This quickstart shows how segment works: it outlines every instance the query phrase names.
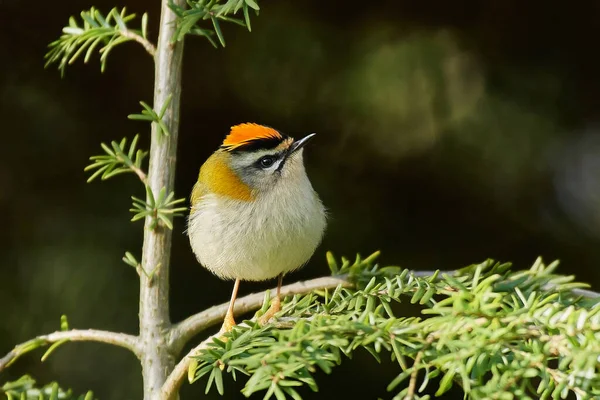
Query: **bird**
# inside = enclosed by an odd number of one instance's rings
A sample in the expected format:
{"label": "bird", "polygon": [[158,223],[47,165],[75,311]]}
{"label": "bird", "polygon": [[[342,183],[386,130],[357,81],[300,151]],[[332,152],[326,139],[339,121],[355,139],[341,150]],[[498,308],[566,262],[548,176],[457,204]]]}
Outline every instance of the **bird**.
{"label": "bird", "polygon": [[192,190],[187,232],[192,250],[200,264],[222,280],[235,280],[230,301],[220,332],[230,332],[236,324],[233,313],[240,281],[264,281],[278,277],[276,296],[272,299],[270,307],[257,321],[264,326],[281,308],[281,288],[284,275],[304,266],[313,255],[323,238],[327,223],[326,209],[313,188],[305,170],[303,156],[304,147],[317,134],[313,133],[297,140],[269,126],[253,123],[242,123],[231,127],[220,146],[201,166],[197,181]]}

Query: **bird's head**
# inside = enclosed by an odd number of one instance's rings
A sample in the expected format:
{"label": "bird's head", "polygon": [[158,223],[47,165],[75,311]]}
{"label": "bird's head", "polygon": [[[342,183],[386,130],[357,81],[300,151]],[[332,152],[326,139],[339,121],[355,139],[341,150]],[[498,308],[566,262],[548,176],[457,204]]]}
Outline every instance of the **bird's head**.
{"label": "bird's head", "polygon": [[[269,127],[252,123],[246,123],[233,126],[220,147],[205,163],[200,170],[199,181],[201,187],[198,191],[213,193],[241,200],[251,201],[261,195],[269,192],[277,187],[300,184],[306,179],[302,156],[303,148],[315,134],[313,133],[297,140]],[[192,204],[197,196],[200,196],[204,193],[192,193]]]}

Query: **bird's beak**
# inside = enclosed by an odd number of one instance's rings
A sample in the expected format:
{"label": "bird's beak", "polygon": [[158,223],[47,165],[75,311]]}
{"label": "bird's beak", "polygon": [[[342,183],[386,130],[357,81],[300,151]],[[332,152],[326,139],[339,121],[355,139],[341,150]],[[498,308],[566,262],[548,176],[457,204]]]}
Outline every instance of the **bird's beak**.
{"label": "bird's beak", "polygon": [[316,134],[317,133],[312,133],[299,140],[294,141],[290,147],[289,151],[289,155],[299,150],[305,146]]}

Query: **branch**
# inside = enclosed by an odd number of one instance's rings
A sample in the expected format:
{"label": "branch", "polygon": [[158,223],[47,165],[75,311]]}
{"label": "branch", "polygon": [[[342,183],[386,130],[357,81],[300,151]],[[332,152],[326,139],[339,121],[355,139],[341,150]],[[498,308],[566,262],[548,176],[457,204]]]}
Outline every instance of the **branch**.
{"label": "branch", "polygon": [[154,57],[156,52],[155,46],[150,41],[139,35],[134,32],[127,29],[122,29],[119,31],[122,37],[131,39],[142,45],[149,54]]}
{"label": "branch", "polygon": [[[221,322],[225,316],[229,303],[224,303],[213,307],[189,317],[183,321],[173,326],[169,338],[168,344],[174,354],[178,354],[186,343],[194,336],[204,330]],[[177,398],[177,393],[187,374],[194,355],[207,346],[220,332],[208,337],[190,351],[175,367],[162,387],[160,400],[173,400]],[[348,274],[335,276],[323,277],[284,286],[280,289],[283,296],[302,294],[321,289],[332,289],[341,285],[345,287],[351,287],[355,284],[350,281]],[[264,293],[255,293],[243,297],[236,300],[234,311],[234,315],[240,315],[258,308],[264,303]],[[414,271],[413,276],[432,276],[434,271]],[[270,290],[275,291],[275,287]]]}
{"label": "branch", "polygon": [[[573,295],[580,296],[584,298],[592,299],[596,299],[600,298],[600,293],[593,291],[585,289],[577,288],[575,288],[570,290],[570,291]],[[552,284],[548,284],[543,287],[544,290],[551,290],[556,289],[556,285]]]}
{"label": "branch", "polygon": [[[159,399],[164,400],[173,400],[177,399],[179,390],[188,372],[191,362],[193,361],[191,357],[198,353],[201,350],[205,348],[212,342],[214,338],[215,338],[222,334],[219,332],[208,337],[198,345],[191,350],[175,367],[169,375],[162,387],[161,390]],[[246,297],[258,295],[259,294],[253,294]],[[263,296],[261,296],[261,301],[262,303]],[[215,308],[221,306],[216,306]]]}
{"label": "branch", "polygon": [[409,382],[408,392],[404,398],[404,400],[413,400],[415,393],[417,381],[419,370],[419,365],[424,354],[426,348],[427,348],[437,339],[437,335],[429,334],[426,340],[426,346],[419,351],[415,357]]}
{"label": "branch", "polygon": [[[225,40],[220,25],[220,21],[225,21],[234,23],[245,27],[251,32],[250,10],[253,10],[257,16],[260,9],[255,0],[229,0],[224,3],[218,1],[192,0],[188,0],[187,3],[189,7],[187,10],[181,6],[171,3],[171,7],[178,16],[175,37],[176,41],[181,41],[188,34],[203,36],[216,48],[218,47],[214,36],[216,36],[221,45],[225,48]],[[201,23],[210,19],[213,29],[199,26]],[[244,20],[232,17],[236,14],[242,9]]]}
{"label": "branch", "polygon": [[64,341],[86,341],[104,343],[122,347],[131,351],[139,358],[141,353],[140,350],[138,338],[132,335],[107,331],[95,330],[77,330],[59,331],[45,335],[41,335],[24,343],[18,345],[10,352],[0,359],[0,372],[22,355],[39,347],[46,345]]}
{"label": "branch", "polygon": [[[177,354],[192,337],[206,329],[221,322],[227,312],[228,302],[210,308],[192,316],[172,327],[168,343],[173,353]],[[177,364],[168,377],[161,390],[161,399],[166,400],[176,399],[180,387],[184,380],[192,360],[190,357],[207,346],[219,333],[208,337],[193,349]],[[323,277],[284,286],[280,289],[282,296],[302,294],[321,289],[335,288],[339,285],[350,287],[354,285],[348,280],[348,274],[337,276]],[[239,315],[258,308],[264,303],[264,293],[254,293],[238,299],[235,304],[234,315]]]}
{"label": "branch", "polygon": [[[178,354],[188,341],[194,336],[206,329],[222,322],[227,310],[229,303],[227,302],[210,308],[189,317],[173,326],[169,336],[168,345],[174,354]],[[348,280],[348,274],[337,276],[323,277],[284,286],[281,289],[282,296],[308,293],[314,290],[330,288],[335,288],[341,284],[346,287],[350,287],[354,285]],[[264,298],[264,292],[247,295],[236,300],[234,311],[234,315],[240,315],[258,308],[263,304]],[[272,288],[272,293],[276,288]]]}
{"label": "branch", "polygon": [[155,56],[156,48],[147,38],[147,30],[148,14],[143,14],[141,24],[141,30],[134,30],[127,27],[127,23],[135,18],[135,14],[127,14],[125,8],[119,10],[115,7],[105,16],[93,7],[88,11],[81,12],[81,22],[72,16],[69,21],[69,25],[63,28],[63,34],[60,38],[49,45],[49,50],[46,56],[46,67],[53,63],[59,63],[58,69],[63,73],[67,65],[71,64],[82,55],[86,64],[97,47],[102,46],[99,51],[102,73],[105,68],[108,54],[119,44],[132,40],[141,44],[151,56]]}
{"label": "branch", "polygon": [[134,165],[132,165],[131,167],[130,165],[131,172],[132,171],[137,175],[141,182],[145,185],[147,181],[147,177],[144,171],[140,168]]}
{"label": "branch", "polygon": [[143,161],[148,153],[137,148],[138,134],[133,139],[128,149],[126,148],[127,142],[127,138],[123,138],[120,143],[112,141],[109,146],[103,143],[101,145],[102,149],[104,150],[105,154],[89,157],[93,163],[85,167],[83,171],[90,171],[95,170],[91,176],[87,180],[88,183],[100,176],[102,181],[119,174],[132,172],[137,175],[145,186],[147,178],[141,167]]}
{"label": "branch", "polygon": [[[270,329],[240,326],[233,334],[217,339],[218,333],[201,342],[177,364],[162,386],[158,398],[164,400],[175,400],[186,375],[190,383],[209,374],[206,393],[215,382],[218,392],[223,395],[222,372],[240,372],[251,376],[241,394],[248,396],[258,391],[267,391],[266,397],[298,397],[292,386],[304,384],[315,387],[312,374],[319,368],[327,373],[341,361],[341,354],[363,346],[379,361],[378,353],[387,350],[404,371],[387,387],[392,390],[409,376],[411,382],[395,397],[407,399],[415,398],[419,371],[426,371],[423,389],[430,378],[443,373],[436,395],[441,395],[455,383],[462,383],[466,394],[512,394],[535,389],[531,381],[542,384],[545,396],[568,390],[587,398],[598,385],[589,366],[597,362],[598,342],[592,339],[583,342],[566,340],[598,326],[598,314],[593,315],[593,305],[580,295],[597,296],[592,292],[577,291],[583,284],[574,281],[572,276],[554,275],[557,263],[546,266],[538,261],[527,271],[510,272],[509,265],[489,261],[457,271],[435,272],[402,270],[398,267],[372,267],[358,258],[352,267],[346,259],[343,268],[331,270],[349,274],[340,277],[341,283],[351,279],[358,290],[336,290],[329,296],[320,293],[292,300],[284,312],[291,317],[282,318]],[[523,366],[526,360],[531,366],[525,371],[514,364],[501,364],[490,377],[488,369],[469,366],[472,360],[492,359],[503,346],[509,349],[517,341],[525,357],[516,357],[516,350],[507,351],[506,356]],[[390,302],[400,302],[400,296],[409,296],[411,303],[425,304],[424,319],[395,317]],[[560,361],[561,369],[569,368],[568,374],[560,375],[548,370],[548,362]],[[569,387],[566,378],[581,377],[581,390]],[[559,330],[563,343],[555,344],[553,332]],[[412,368],[406,367],[404,357],[416,359]],[[527,337],[529,332],[535,333],[535,340]],[[323,351],[314,353],[315,347]]]}
{"label": "branch", "polygon": [[[191,338],[205,330],[221,322],[225,316],[229,303],[224,303],[212,307],[189,317],[173,326],[169,335],[168,342],[168,346],[174,354],[178,354],[185,345]],[[299,282],[282,287],[282,296],[298,294],[304,294],[316,289],[335,288],[339,283],[346,287],[352,287],[353,283],[348,280],[348,274],[343,275],[317,278],[307,281]],[[264,297],[264,293],[254,293],[238,299],[235,304],[234,315],[238,316],[258,308],[262,305]],[[595,299],[600,297],[600,293],[584,289],[575,288],[570,291],[575,295],[591,299]],[[410,271],[416,277],[423,277],[432,276],[435,271]],[[544,285],[544,290],[552,290],[556,288],[556,285],[550,284]],[[456,275],[457,269],[443,272],[448,275]],[[272,293],[276,289],[271,289]]]}

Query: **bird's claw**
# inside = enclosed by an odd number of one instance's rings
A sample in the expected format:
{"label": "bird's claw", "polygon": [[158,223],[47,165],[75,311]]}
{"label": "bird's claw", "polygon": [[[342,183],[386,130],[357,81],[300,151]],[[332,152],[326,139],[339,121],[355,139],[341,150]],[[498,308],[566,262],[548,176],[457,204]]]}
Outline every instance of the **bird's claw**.
{"label": "bird's claw", "polygon": [[234,321],[233,315],[227,314],[225,318],[222,326],[219,332],[221,334],[231,332],[236,324],[235,319]]}
{"label": "bird's claw", "polygon": [[258,324],[262,326],[268,323],[275,314],[281,310],[281,304],[280,299],[279,297],[275,297],[272,302],[270,307],[258,320]]}

